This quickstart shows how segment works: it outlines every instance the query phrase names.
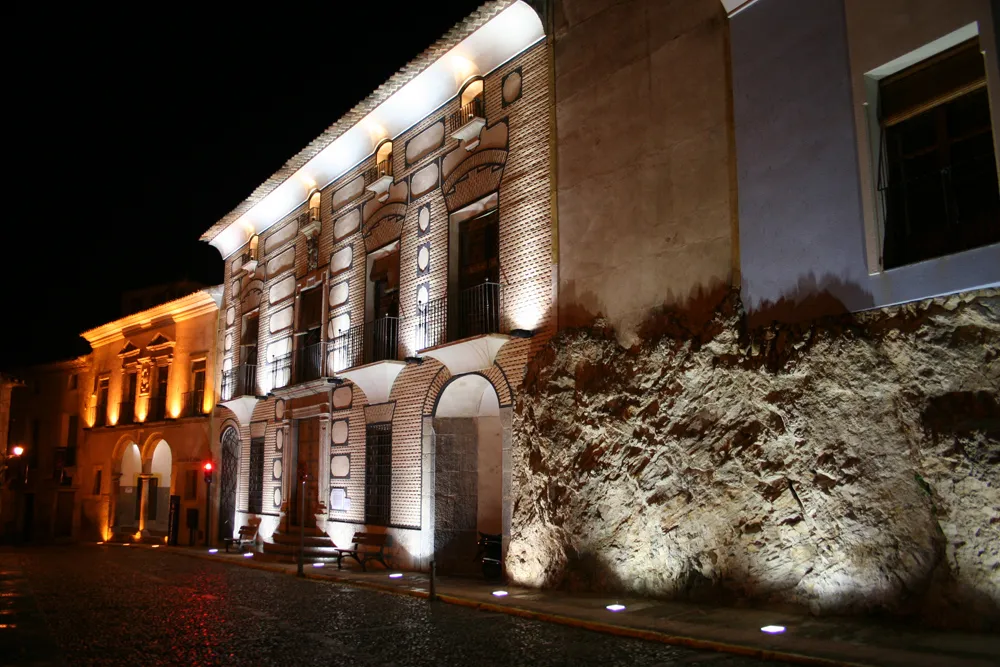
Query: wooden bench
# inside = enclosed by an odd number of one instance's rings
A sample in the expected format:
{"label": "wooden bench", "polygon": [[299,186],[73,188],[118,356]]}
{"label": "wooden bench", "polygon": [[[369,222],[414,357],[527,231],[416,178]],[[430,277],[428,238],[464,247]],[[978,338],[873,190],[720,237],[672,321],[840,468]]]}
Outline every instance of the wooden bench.
{"label": "wooden bench", "polygon": [[258,518],[249,519],[248,525],[241,526],[238,537],[225,539],[225,551],[228,553],[231,546],[236,546],[241,553],[248,546],[252,547],[255,545],[261,520]]}
{"label": "wooden bench", "polygon": [[337,561],[338,569],[342,569],[342,558],[352,558],[358,562],[364,571],[366,571],[366,562],[373,560],[380,562],[386,569],[390,569],[385,559],[384,549],[389,535],[361,532],[356,532],[351,539],[352,549],[337,548]]}

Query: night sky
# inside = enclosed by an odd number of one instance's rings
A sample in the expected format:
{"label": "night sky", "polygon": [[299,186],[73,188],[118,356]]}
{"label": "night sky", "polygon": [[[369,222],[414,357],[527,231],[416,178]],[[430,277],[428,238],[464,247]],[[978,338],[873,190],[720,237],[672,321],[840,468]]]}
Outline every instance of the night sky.
{"label": "night sky", "polygon": [[89,5],[52,6],[36,4],[17,26],[22,41],[7,59],[6,190],[13,203],[0,226],[9,286],[0,334],[0,370],[74,356],[90,350],[78,333],[120,316],[121,291],[185,279],[217,285],[222,279],[222,259],[214,249],[197,238],[321,132],[479,5],[481,0],[447,2],[357,3],[368,11],[351,16],[343,13],[345,3],[268,3],[266,13],[255,13],[249,4],[234,5],[231,14],[142,4],[112,11]]}

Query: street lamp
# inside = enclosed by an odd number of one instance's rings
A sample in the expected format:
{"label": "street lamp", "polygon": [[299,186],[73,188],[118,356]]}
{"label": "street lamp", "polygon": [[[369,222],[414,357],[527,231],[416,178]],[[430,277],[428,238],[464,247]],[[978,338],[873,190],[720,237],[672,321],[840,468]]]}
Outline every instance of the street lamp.
{"label": "street lamp", "polygon": [[213,465],[210,460],[203,465],[204,478],[206,483],[206,540],[205,545],[208,546],[210,537],[210,509],[211,487],[213,472]]}

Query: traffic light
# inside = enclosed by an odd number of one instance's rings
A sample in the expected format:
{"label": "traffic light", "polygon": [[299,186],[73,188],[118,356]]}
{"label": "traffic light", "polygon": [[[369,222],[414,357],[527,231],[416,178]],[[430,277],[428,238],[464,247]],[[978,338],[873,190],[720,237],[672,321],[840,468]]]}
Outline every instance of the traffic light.
{"label": "traffic light", "polygon": [[213,464],[210,462],[206,462],[203,467],[204,477],[206,484],[212,484]]}

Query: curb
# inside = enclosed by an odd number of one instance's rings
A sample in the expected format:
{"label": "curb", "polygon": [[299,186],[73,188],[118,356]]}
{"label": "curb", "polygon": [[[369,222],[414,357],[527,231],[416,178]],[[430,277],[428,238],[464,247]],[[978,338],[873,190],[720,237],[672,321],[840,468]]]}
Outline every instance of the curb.
{"label": "curb", "polygon": [[[869,667],[868,663],[859,663],[749,646],[630,627],[557,614],[486,602],[448,594],[438,594],[436,599],[444,603],[478,610],[498,613],[623,637],[652,641],[699,650],[708,650],[767,660],[822,667]],[[408,597],[427,599],[429,595],[428,591],[405,589],[394,586],[355,580],[334,575],[309,572],[303,578],[318,582],[335,583]],[[297,572],[291,571],[266,563],[255,563],[248,560],[220,559],[212,555],[181,551],[167,550],[166,552],[198,559],[282,574],[297,576]]]}

